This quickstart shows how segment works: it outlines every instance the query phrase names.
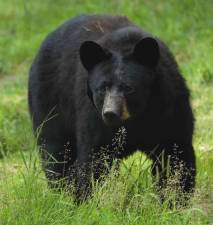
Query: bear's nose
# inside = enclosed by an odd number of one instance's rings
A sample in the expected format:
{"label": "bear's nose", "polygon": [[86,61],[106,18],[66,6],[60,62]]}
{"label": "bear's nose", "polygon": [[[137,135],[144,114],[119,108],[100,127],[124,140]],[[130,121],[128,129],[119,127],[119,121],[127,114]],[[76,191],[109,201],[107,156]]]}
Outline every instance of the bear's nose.
{"label": "bear's nose", "polygon": [[105,111],[103,115],[104,117],[105,122],[111,125],[115,125],[120,121],[119,117],[120,116],[115,113],[116,112],[110,111]]}

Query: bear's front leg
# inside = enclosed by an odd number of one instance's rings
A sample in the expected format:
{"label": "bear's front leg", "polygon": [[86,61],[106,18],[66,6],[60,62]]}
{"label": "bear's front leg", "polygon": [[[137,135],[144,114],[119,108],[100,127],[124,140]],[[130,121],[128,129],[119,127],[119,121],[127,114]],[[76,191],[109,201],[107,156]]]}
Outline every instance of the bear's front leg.
{"label": "bear's front leg", "polygon": [[[162,199],[164,199],[165,194],[163,190],[167,187],[175,188],[178,191],[176,200],[182,205],[186,203],[183,202],[184,198],[186,201],[189,197],[189,193],[193,193],[195,185],[196,168],[195,161],[195,156],[193,147],[189,144],[177,143],[173,143],[171,144],[167,144],[159,145],[155,152],[151,157],[153,161],[152,174],[157,178],[157,182],[158,190],[160,191]],[[181,203],[181,195],[185,196]]]}
{"label": "bear's front leg", "polygon": [[87,199],[87,197],[91,195],[92,185],[91,181],[92,179],[92,171],[93,173],[92,165],[92,161],[89,155],[88,158],[83,159],[79,158],[78,159],[76,162],[75,167],[76,174],[75,181],[75,199],[77,203],[79,203]]}
{"label": "bear's front leg", "polygon": [[42,161],[42,165],[44,169],[45,174],[48,180],[48,185],[53,188],[60,188],[65,185],[66,176],[66,172],[69,165],[69,160],[67,156],[66,158],[65,148],[65,144],[64,146],[63,142],[52,141],[48,139],[42,144],[40,144],[40,154]]}
{"label": "bear's front leg", "polygon": [[98,181],[101,175],[106,173],[106,164],[111,165],[112,158],[113,158],[109,151],[109,147],[111,143],[112,139],[112,133],[107,130],[98,123],[90,125],[87,121],[85,121],[78,126],[77,137],[77,144],[76,148],[77,156],[74,171],[75,169],[75,188],[76,202],[80,202],[86,199],[91,194],[92,188],[92,181]]}
{"label": "bear's front leg", "polygon": [[91,195],[92,189],[92,182],[94,182],[98,181],[104,177],[108,172],[112,164],[112,158],[108,153],[108,148],[100,147],[91,148],[91,149],[87,146],[81,146],[81,149],[78,149],[79,155],[76,162],[75,169],[76,173],[75,186],[76,190],[75,191],[75,197],[77,202],[79,203],[85,200]]}

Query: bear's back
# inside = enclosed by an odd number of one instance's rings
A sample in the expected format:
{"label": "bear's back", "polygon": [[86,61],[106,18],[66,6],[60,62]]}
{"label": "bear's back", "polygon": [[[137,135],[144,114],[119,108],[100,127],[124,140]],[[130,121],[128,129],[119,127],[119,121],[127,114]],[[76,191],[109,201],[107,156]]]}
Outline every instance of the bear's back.
{"label": "bear's back", "polygon": [[79,50],[81,43],[87,40],[92,40],[94,41],[99,39],[108,34],[112,33],[112,32],[125,27],[134,26],[128,19],[127,17],[118,16],[100,15],[83,15],[72,18],[60,26],[54,31],[50,33],[44,41],[41,47],[41,52],[51,48],[55,50],[53,53],[58,54],[62,53],[70,48],[71,48],[73,53]]}

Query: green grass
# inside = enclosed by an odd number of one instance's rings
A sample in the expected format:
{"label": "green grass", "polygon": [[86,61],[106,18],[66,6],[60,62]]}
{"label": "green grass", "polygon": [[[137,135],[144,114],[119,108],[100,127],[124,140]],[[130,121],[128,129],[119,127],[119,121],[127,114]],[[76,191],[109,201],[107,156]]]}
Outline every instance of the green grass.
{"label": "green grass", "polygon": [[[198,0],[168,1],[158,0],[142,1],[136,0],[112,1],[60,0],[56,1],[46,0],[14,0],[6,1],[0,0],[0,159],[0,225],[21,224],[27,225],[54,224],[62,225],[71,224],[77,225],[86,224],[91,225],[140,224],[188,224],[213,224],[213,95],[213,34],[212,30],[213,24],[212,15],[213,2],[209,0],[204,1]],[[195,196],[191,200],[190,206],[186,209],[178,209],[168,210],[166,203],[161,206],[153,189],[149,168],[149,163],[143,155],[136,154],[122,164],[121,173],[118,177],[111,175],[102,186],[98,186],[93,199],[77,207],[73,202],[72,196],[67,193],[57,193],[48,189],[39,161],[29,119],[27,107],[27,73],[32,60],[41,42],[50,31],[70,17],[85,13],[106,13],[126,15],[137,24],[159,37],[166,42],[174,53],[184,76],[192,92],[192,103],[196,118],[196,124],[194,144],[196,150],[198,171]]]}

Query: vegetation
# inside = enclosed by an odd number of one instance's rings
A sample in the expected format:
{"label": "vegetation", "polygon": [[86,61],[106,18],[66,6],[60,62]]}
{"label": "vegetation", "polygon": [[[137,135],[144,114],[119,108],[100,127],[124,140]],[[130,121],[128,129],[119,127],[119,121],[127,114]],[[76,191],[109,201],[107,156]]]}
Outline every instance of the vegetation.
{"label": "vegetation", "polygon": [[[21,224],[27,225],[54,224],[62,225],[71,224],[78,225],[86,224],[90,225],[151,224],[201,224],[213,224],[213,110],[213,68],[212,64],[213,58],[213,34],[212,30],[213,24],[212,15],[213,2],[209,0],[204,1],[198,0],[168,1],[158,0],[104,1],[92,0],[60,0],[56,1],[46,0],[14,0],[6,1],[0,0],[0,136],[0,225]],[[194,144],[196,150],[198,170],[196,192],[190,203],[189,207],[180,209],[176,208],[168,209],[167,202],[161,205],[155,192],[151,181],[149,161],[142,155],[138,153],[129,159],[124,161],[121,166],[121,175],[115,176],[113,172],[100,187],[94,184],[96,190],[93,198],[79,206],[74,205],[72,196],[65,192],[58,193],[48,189],[40,164],[34,139],[32,134],[27,105],[27,81],[28,71],[32,60],[40,44],[46,35],[61,23],[73,16],[86,13],[106,13],[126,15],[137,24],[164,40],[170,47],[174,53],[182,71],[192,92],[192,103],[196,118],[196,126]]]}

